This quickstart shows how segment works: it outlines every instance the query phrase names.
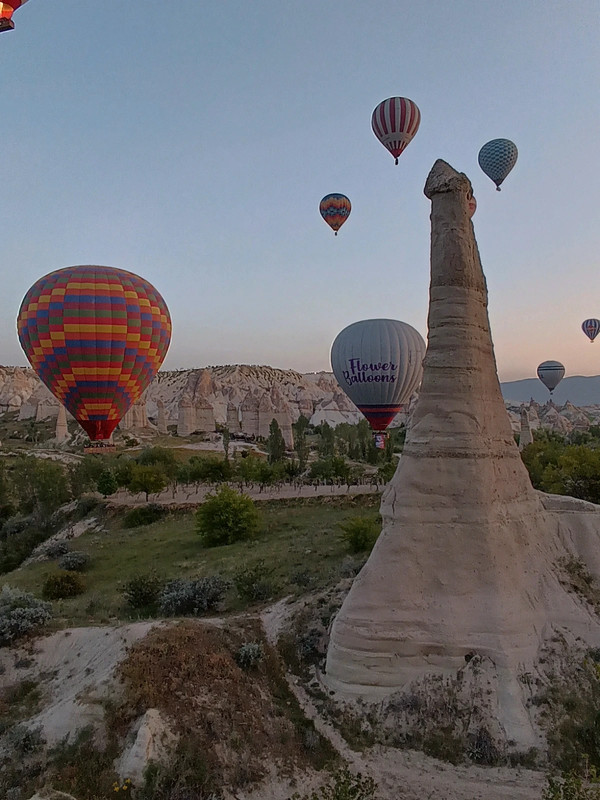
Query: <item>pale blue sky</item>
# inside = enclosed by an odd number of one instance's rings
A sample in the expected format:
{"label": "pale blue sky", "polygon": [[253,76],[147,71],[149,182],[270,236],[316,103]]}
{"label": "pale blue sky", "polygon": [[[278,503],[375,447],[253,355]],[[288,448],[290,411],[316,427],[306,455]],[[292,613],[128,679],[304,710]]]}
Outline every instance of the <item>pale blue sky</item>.
{"label": "pale blue sky", "polygon": [[[38,277],[59,267],[90,263],[122,267],[148,278],[164,296],[173,317],[174,334],[165,369],[228,363],[256,363],[307,371],[329,369],[330,345],[341,328],[362,318],[391,317],[411,323],[425,336],[429,266],[429,204],[421,191],[430,168],[439,156],[471,177],[479,207],[473,220],[490,292],[490,315],[500,376],[504,381],[533,375],[540,360],[560,359],[570,374],[600,374],[600,342],[591,347],[579,327],[583,318],[600,315],[598,182],[600,113],[600,6],[596,0],[502,0],[361,1],[271,0],[127,0],[116,4],[93,0],[32,0],[15,14],[16,30],[0,35],[3,224],[0,257],[0,364],[27,364],[14,330],[21,297]],[[370,130],[372,108],[393,94],[410,97],[421,109],[421,128],[396,166]],[[519,160],[499,194],[477,165],[477,153],[486,140],[507,137],[519,147]],[[352,215],[336,238],[318,214],[319,200],[328,192],[343,192],[353,201]]]}

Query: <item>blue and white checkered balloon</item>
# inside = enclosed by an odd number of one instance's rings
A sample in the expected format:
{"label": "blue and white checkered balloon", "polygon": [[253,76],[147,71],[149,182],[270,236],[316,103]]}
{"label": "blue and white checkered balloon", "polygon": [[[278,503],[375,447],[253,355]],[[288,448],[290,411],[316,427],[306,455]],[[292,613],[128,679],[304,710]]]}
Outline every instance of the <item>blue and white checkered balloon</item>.
{"label": "blue and white checkered balloon", "polygon": [[478,161],[480,166],[483,171],[496,185],[497,191],[500,191],[500,186],[512,169],[517,161],[518,153],[516,145],[508,139],[501,138],[489,141],[480,150],[478,156]]}

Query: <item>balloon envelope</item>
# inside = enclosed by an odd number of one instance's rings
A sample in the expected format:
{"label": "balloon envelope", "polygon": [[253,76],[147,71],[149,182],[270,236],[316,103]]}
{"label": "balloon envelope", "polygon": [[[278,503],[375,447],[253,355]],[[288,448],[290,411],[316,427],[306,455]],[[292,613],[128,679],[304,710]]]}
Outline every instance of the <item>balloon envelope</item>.
{"label": "balloon envelope", "polygon": [[351,210],[351,204],[349,198],[342,194],[335,193],[329,194],[322,198],[319,208],[321,216],[337,235],[337,232],[345,222],[350,214]]}
{"label": "balloon envelope", "polygon": [[421,116],[419,109],[415,103],[408,98],[400,97],[392,97],[380,102],[373,112],[371,122],[373,132],[379,140],[394,157],[397,165],[399,156],[410,142],[419,128]]}
{"label": "balloon envelope", "polygon": [[512,169],[517,161],[518,153],[516,145],[511,141],[507,139],[500,138],[489,141],[480,149],[478,156],[478,161],[480,166],[483,171],[496,185],[497,190],[500,191],[500,186]]}
{"label": "balloon envelope", "polygon": [[10,0],[10,2],[0,2],[0,32],[6,30],[10,30],[14,28],[14,24],[12,21],[13,12],[22,6],[28,0]]}
{"label": "balloon envelope", "polygon": [[151,284],[135,274],[111,267],[93,266],[75,266],[53,272],[41,278],[30,288],[22,302],[17,321],[19,340],[32,366],[42,381],[83,427],[92,440],[107,440],[127,410],[139,397],[155,376],[168,350],[171,332],[170,315],[163,298]]}
{"label": "balloon envelope", "polygon": [[582,330],[588,337],[592,343],[600,331],[600,320],[595,318],[591,318],[586,320],[582,323]]}
{"label": "balloon envelope", "polygon": [[384,431],[419,385],[422,375],[422,364],[426,348],[423,338],[413,327],[401,321],[386,319],[371,319],[353,323],[340,332],[334,341],[331,350],[331,361],[333,372],[341,387],[367,419],[374,431]]}
{"label": "balloon envelope", "polygon": [[557,361],[550,360],[541,363],[537,368],[537,373],[538,377],[550,392],[552,394],[553,391],[563,378],[565,373],[565,368],[563,364]]}

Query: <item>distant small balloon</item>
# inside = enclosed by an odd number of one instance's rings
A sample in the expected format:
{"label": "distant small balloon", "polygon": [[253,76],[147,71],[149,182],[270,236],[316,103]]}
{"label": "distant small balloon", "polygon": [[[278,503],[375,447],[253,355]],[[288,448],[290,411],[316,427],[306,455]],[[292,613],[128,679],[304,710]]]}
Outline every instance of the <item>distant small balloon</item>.
{"label": "distant small balloon", "polygon": [[585,320],[582,324],[582,330],[590,340],[590,343],[593,343],[596,337],[600,331],[600,320],[594,318],[590,318]]}
{"label": "distant small balloon", "polygon": [[351,204],[349,198],[343,194],[335,193],[331,193],[322,198],[319,208],[321,215],[325,221],[332,229],[337,237],[338,231],[345,222],[350,214],[351,210]]}
{"label": "distant small balloon", "polygon": [[537,376],[549,391],[551,395],[564,376],[565,372],[565,368],[563,364],[557,361],[550,360],[541,363],[537,368]]}
{"label": "distant small balloon", "polygon": [[513,168],[518,158],[518,151],[516,145],[510,140],[501,138],[492,140],[486,143],[480,150],[478,156],[478,161],[480,166],[483,171],[496,185],[497,191],[500,191],[500,186]]}
{"label": "distant small balloon", "polygon": [[420,124],[421,115],[418,106],[408,98],[400,97],[392,97],[380,102],[373,112],[371,122],[373,132],[386,149],[390,152],[395,159],[395,164],[398,165],[398,158],[417,132]]}

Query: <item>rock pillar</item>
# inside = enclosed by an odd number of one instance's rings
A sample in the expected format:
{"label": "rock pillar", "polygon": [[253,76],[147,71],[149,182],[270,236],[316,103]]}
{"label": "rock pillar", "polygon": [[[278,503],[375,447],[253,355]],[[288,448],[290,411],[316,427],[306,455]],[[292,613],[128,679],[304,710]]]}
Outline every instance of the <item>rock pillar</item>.
{"label": "rock pillar", "polygon": [[168,428],[165,407],[164,401],[157,399],[157,428],[159,433],[164,435],[168,434]]}
{"label": "rock pillar", "polygon": [[61,404],[59,404],[55,433],[55,440],[60,443],[69,439],[66,411],[65,407]]}
{"label": "rock pillar", "polygon": [[532,434],[529,422],[528,410],[523,406],[521,409],[520,430],[519,443],[519,450],[522,451],[525,447],[533,442]]}
{"label": "rock pillar", "polygon": [[384,528],[367,562],[355,580],[333,624],[326,663],[326,683],[343,695],[360,695],[373,701],[435,675],[454,677],[475,652],[494,666],[494,716],[509,742],[523,749],[540,744],[526,706],[525,690],[519,677],[535,663],[542,643],[556,625],[599,636],[597,619],[559,584],[556,565],[567,554],[560,541],[558,521],[543,507],[541,496],[533,489],[515,442],[499,386],[487,311],[487,289],[468,211],[469,179],[438,160],[426,181],[425,194],[431,201],[431,271],[428,346],[421,389],[396,473],[384,493],[381,508]]}

